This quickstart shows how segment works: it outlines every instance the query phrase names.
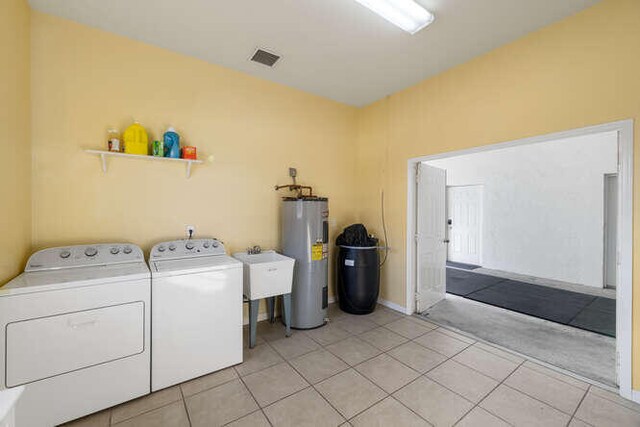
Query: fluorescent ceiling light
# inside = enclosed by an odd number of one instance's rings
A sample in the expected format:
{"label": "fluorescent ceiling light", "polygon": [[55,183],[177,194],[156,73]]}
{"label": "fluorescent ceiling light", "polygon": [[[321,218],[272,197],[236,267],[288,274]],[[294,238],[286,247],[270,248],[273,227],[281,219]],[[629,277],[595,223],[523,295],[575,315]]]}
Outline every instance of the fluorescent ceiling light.
{"label": "fluorescent ceiling light", "polygon": [[429,25],[434,21],[434,15],[413,0],[354,0],[359,3],[410,34],[414,34]]}

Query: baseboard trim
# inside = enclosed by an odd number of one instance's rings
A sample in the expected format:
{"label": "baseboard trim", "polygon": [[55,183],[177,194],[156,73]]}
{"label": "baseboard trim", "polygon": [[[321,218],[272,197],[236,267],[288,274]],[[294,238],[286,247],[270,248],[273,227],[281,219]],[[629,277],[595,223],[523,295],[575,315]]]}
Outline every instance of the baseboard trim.
{"label": "baseboard trim", "polygon": [[635,402],[640,404],[640,390],[632,390],[631,400]]}
{"label": "baseboard trim", "polygon": [[380,298],[379,297],[378,302],[378,303],[382,305],[395,311],[397,311],[407,315],[410,315],[414,313],[412,313],[407,311],[405,307],[387,300]]}

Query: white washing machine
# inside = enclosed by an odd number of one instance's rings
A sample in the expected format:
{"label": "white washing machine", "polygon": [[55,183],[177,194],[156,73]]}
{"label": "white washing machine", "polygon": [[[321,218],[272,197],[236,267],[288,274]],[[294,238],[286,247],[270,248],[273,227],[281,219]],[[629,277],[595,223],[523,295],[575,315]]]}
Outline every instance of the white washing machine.
{"label": "white washing machine", "polygon": [[21,427],[38,426],[50,427],[150,393],[150,273],[139,247],[128,244],[96,244],[47,249],[37,252],[31,256],[23,273],[0,289],[0,327],[3,335],[0,341],[0,390],[24,386],[25,390],[16,407],[16,425]]}
{"label": "white washing machine", "polygon": [[191,239],[165,242],[152,247],[149,261],[152,277],[152,356],[151,389],[155,391],[242,362],[243,284],[243,264],[227,255],[222,243],[214,239]]}

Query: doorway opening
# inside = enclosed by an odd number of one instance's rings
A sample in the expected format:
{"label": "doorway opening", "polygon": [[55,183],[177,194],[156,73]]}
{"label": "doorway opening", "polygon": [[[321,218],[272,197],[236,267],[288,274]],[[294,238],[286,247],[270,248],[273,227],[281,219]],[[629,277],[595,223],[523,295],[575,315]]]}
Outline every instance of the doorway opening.
{"label": "doorway opening", "polygon": [[[633,122],[629,120],[456,152],[410,159],[408,166],[407,306],[411,312],[427,313],[431,318],[463,330],[466,322],[469,332],[512,349],[601,383],[619,387],[621,396],[631,399],[631,250]],[[562,343],[573,339],[575,353],[595,346],[604,350],[600,362],[573,356]],[[495,322],[514,315],[524,329],[520,331],[497,327]],[[546,354],[535,353],[536,341],[548,332]],[[525,335],[533,329],[545,332],[538,336]],[[500,310],[510,312],[500,316]]]}

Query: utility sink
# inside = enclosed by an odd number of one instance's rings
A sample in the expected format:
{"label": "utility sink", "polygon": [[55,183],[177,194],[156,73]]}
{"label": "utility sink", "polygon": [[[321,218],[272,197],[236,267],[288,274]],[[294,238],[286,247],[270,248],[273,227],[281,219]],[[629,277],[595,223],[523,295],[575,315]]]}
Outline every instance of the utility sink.
{"label": "utility sink", "polygon": [[246,252],[233,253],[233,257],[242,262],[244,274],[243,285],[244,295],[250,300],[256,300],[291,293],[293,277],[293,271],[295,260],[277,253],[271,250],[262,252],[257,254],[250,254]]}

